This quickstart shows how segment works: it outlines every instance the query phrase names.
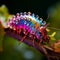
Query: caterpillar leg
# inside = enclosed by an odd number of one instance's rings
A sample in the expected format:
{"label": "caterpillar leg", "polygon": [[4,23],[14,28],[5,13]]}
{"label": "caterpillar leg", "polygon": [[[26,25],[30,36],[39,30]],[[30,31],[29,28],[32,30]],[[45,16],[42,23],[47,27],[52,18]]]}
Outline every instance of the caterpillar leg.
{"label": "caterpillar leg", "polygon": [[29,32],[28,31],[22,39],[21,41],[22,43],[27,36]]}
{"label": "caterpillar leg", "polygon": [[35,37],[34,35],[33,42],[33,47],[35,44]]}
{"label": "caterpillar leg", "polygon": [[21,42],[23,42],[26,37],[26,35],[22,38]]}
{"label": "caterpillar leg", "polygon": [[42,39],[40,39],[39,44],[39,46],[42,42]]}
{"label": "caterpillar leg", "polygon": [[17,34],[20,34],[21,33],[21,29],[17,31]]}
{"label": "caterpillar leg", "polygon": [[33,40],[33,47],[34,45],[34,38]]}

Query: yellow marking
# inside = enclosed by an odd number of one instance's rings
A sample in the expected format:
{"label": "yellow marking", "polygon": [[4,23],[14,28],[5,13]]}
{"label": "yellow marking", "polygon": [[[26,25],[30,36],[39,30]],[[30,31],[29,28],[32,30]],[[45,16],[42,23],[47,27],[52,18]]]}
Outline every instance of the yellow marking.
{"label": "yellow marking", "polygon": [[57,32],[54,32],[50,35],[49,35],[51,39],[52,40],[56,40],[54,37],[56,33]]}

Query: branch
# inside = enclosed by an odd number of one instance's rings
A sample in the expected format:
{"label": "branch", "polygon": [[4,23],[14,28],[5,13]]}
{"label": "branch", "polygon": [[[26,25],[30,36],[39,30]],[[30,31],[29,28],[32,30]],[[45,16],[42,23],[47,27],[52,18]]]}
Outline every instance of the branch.
{"label": "branch", "polygon": [[[33,45],[33,41],[29,39],[26,39],[21,42],[23,42],[28,45],[33,47],[39,50],[39,52],[40,50],[42,54],[43,53],[44,55],[44,53],[41,48],[43,48],[42,45],[37,44],[39,43],[34,42],[34,47]],[[6,35],[16,39],[19,41],[21,41],[22,38],[21,36],[17,34],[10,31],[7,31],[5,35],[6,37]],[[40,46],[41,46],[41,47],[40,48]]]}
{"label": "branch", "polygon": [[[24,43],[35,48],[47,57],[48,60],[53,60],[51,59],[57,60],[55,59],[60,59],[60,53],[57,53],[54,51],[55,50],[45,45],[41,44],[37,43],[39,42],[34,41],[34,45],[33,46],[33,41],[27,38],[21,42],[25,42]],[[16,39],[19,41],[21,41],[21,40],[23,37],[15,33],[10,31],[11,30],[6,30],[6,34],[5,37],[6,35]]]}
{"label": "branch", "polygon": [[[47,45],[39,44],[36,41],[34,42],[34,46],[32,40],[26,38],[25,40],[22,41],[26,44],[35,48],[47,57],[48,60],[60,60],[60,53],[58,53],[54,51],[55,50],[45,45]],[[18,41],[21,41],[22,38],[21,36],[15,33],[10,31],[10,30],[7,30],[5,31],[4,27],[2,26],[0,27],[0,28],[3,29],[3,32],[6,32],[4,33],[4,36],[8,35],[7,36],[9,36],[12,37],[18,40]],[[3,28],[1,28],[1,27],[3,27]],[[3,41],[3,43],[5,42]],[[1,26],[1,23],[0,23]],[[5,34],[6,33],[6,34]]]}

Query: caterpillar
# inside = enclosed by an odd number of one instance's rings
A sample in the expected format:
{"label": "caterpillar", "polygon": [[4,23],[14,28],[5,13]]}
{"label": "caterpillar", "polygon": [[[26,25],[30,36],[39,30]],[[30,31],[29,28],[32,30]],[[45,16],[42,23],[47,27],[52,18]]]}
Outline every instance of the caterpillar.
{"label": "caterpillar", "polygon": [[[15,37],[19,38],[19,36],[23,38],[21,38],[22,43],[25,39],[29,40],[32,40],[33,44],[33,46],[35,41],[40,44],[41,43],[45,42],[49,42],[49,36],[48,36],[46,28],[48,24],[47,24],[45,20],[44,22],[42,18],[39,18],[39,16],[34,14],[33,12],[33,14],[30,12],[26,13],[28,12],[23,12],[25,13],[18,13],[11,18],[9,20],[7,23],[7,27],[9,28],[6,28],[6,32],[8,30],[10,32],[12,33],[10,34],[15,33],[16,36],[16,34],[19,35]],[[13,36],[14,36],[14,35],[13,34]]]}

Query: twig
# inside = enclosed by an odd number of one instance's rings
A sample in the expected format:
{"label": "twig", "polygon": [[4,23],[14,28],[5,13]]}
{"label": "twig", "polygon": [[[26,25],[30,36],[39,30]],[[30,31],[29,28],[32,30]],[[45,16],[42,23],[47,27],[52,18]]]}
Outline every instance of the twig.
{"label": "twig", "polygon": [[[54,52],[56,51],[52,48],[47,46],[48,45],[39,44],[38,42],[34,41],[34,45],[33,46],[33,41],[28,38],[24,38],[26,39],[21,42],[25,42],[24,43],[35,48],[47,57],[48,60],[60,60],[60,53]],[[19,41],[21,41],[22,37],[21,35],[15,33],[8,30],[7,29],[5,37],[6,35],[14,38],[18,40]]]}

